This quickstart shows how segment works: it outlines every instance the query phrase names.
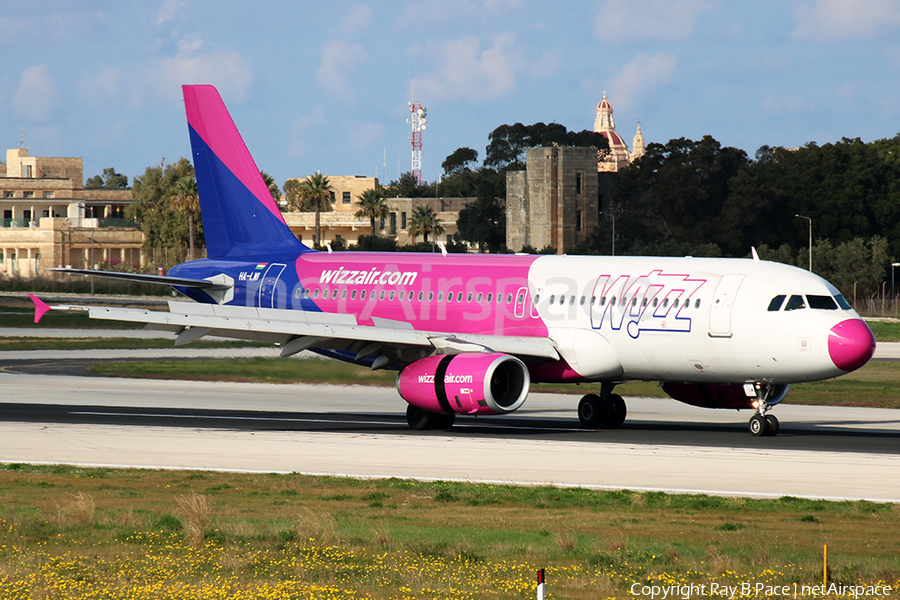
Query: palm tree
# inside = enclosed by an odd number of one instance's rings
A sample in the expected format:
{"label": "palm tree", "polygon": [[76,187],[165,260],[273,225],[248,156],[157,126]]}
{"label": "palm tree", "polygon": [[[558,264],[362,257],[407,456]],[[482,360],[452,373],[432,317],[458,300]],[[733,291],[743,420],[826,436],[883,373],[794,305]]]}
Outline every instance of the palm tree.
{"label": "palm tree", "polygon": [[315,211],[315,244],[320,246],[321,242],[320,213],[323,205],[332,201],[332,195],[333,189],[329,179],[320,172],[317,172],[307,177],[300,187],[300,194],[304,199],[309,201],[314,205]]}
{"label": "palm tree", "polygon": [[189,259],[193,261],[195,252],[195,236],[194,217],[200,210],[199,197],[196,178],[192,176],[183,176],[177,180],[174,187],[173,206],[178,212],[184,213],[188,216],[189,230]]}
{"label": "palm tree", "polygon": [[276,205],[280,207],[280,202],[282,194],[280,190],[273,177],[266,172],[260,169],[260,174],[268,188],[271,195],[276,204]]}
{"label": "palm tree", "polygon": [[359,219],[369,218],[370,222],[372,236],[376,235],[376,219],[385,218],[389,215],[389,208],[386,203],[385,199],[381,196],[380,190],[374,189],[368,189],[361,193],[358,198],[360,208],[354,215]]}
{"label": "palm tree", "polygon": [[424,234],[424,241],[428,243],[428,234],[432,232],[435,236],[442,234],[444,230],[439,221],[432,207],[428,205],[420,205],[415,207],[412,213],[408,229],[408,233],[414,240],[420,234]]}

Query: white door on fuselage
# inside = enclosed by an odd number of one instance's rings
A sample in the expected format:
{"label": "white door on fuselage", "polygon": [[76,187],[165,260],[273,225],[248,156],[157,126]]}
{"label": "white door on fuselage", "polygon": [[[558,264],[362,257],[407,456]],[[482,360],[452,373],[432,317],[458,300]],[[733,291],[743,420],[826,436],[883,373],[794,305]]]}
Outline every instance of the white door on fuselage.
{"label": "white door on fuselage", "polygon": [[733,304],[739,289],[745,277],[743,274],[726,274],[721,279],[715,292],[710,311],[710,323],[709,332],[712,337],[731,337],[732,333],[731,324],[731,317]]}

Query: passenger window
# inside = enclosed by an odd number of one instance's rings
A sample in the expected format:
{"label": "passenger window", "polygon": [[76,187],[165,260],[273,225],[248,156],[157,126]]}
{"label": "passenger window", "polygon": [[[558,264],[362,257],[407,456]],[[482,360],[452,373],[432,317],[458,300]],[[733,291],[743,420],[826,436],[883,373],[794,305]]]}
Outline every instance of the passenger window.
{"label": "passenger window", "polygon": [[404,299],[405,291],[400,291],[399,294],[399,300],[401,300],[402,301]]}
{"label": "passenger window", "polygon": [[362,290],[360,295],[360,299],[363,300],[365,300],[367,292],[366,290]]}
{"label": "passenger window", "polygon": [[420,302],[422,301],[424,296],[424,292],[422,291],[421,290],[418,294],[417,300]]}
{"label": "passenger window", "polygon": [[676,297],[673,301],[673,308],[677,308],[679,305],[679,299],[677,298]]}
{"label": "passenger window", "polygon": [[310,297],[310,293],[309,289],[305,289],[303,293],[303,295],[304,299],[308,299]]}
{"label": "passenger window", "polygon": [[582,296],[581,295],[579,304],[583,306],[585,302],[586,299],[585,296]]}
{"label": "passenger window", "polygon": [[341,293],[341,299],[344,300],[346,299],[347,295],[347,291],[345,288]]}
{"label": "passenger window", "polygon": [[555,295],[551,295],[548,302],[550,305],[554,304],[555,299]]}
{"label": "passenger window", "polygon": [[797,295],[792,295],[788,301],[784,309],[786,311],[788,311],[806,308],[806,305],[804,301],[803,296]]}
{"label": "passenger window", "polygon": [[699,298],[695,300],[695,309],[699,309],[701,302],[701,301]]}
{"label": "passenger window", "polygon": [[458,292],[457,295],[457,302],[462,302],[463,294],[462,292]]}
{"label": "passenger window", "polygon": [[594,306],[596,302],[596,296],[592,296],[590,302],[591,306]]}
{"label": "passenger window", "polygon": [[432,291],[431,290],[428,294],[428,302],[432,302],[434,298],[434,292]]}
{"label": "passenger window", "polygon": [[668,306],[669,301],[668,298],[664,298],[663,303],[663,308],[667,308]]}
{"label": "passenger window", "polygon": [[821,295],[807,295],[807,300],[811,309],[830,310],[837,310],[837,305],[835,301],[831,296]]}
{"label": "passenger window", "polygon": [[642,307],[646,307],[648,303],[648,299],[646,298],[645,297],[642,301]]}
{"label": "passenger window", "polygon": [[483,298],[483,294],[482,293],[478,293],[476,300],[477,303],[481,303]]}
{"label": "passenger window", "polygon": [[392,301],[393,301],[395,296],[395,292],[393,291],[390,292],[389,300]]}
{"label": "passenger window", "polygon": [[776,295],[771,301],[769,305],[767,311],[772,312],[779,311],[787,295]]}
{"label": "passenger window", "polygon": [[508,293],[506,297],[506,302],[507,304],[511,304],[512,302],[512,294],[510,293]]}
{"label": "passenger window", "polygon": [[489,303],[492,301],[493,295],[492,293],[488,293],[487,297],[486,298],[486,302]]}
{"label": "passenger window", "polygon": [[561,294],[559,302],[560,305],[564,305],[565,303],[565,296]]}
{"label": "passenger window", "polygon": [[438,302],[442,302],[443,300],[443,292],[439,292],[437,298]]}
{"label": "passenger window", "polygon": [[385,291],[383,290],[381,290],[379,294],[379,300],[384,300],[385,296]]}
{"label": "passenger window", "polygon": [[520,304],[524,303],[525,297],[525,295],[523,294],[519,294],[517,298],[517,303]]}
{"label": "passenger window", "polygon": [[351,291],[351,300],[355,300],[356,298],[357,292],[355,289]]}
{"label": "passenger window", "polygon": [[652,302],[652,307],[655,308],[658,306],[658,298],[654,298]]}
{"label": "passenger window", "polygon": [[332,299],[337,299],[338,291],[337,289],[334,289],[332,293]]}
{"label": "passenger window", "polygon": [[472,296],[473,296],[472,292],[469,292],[466,297],[466,302],[471,302],[472,300]]}
{"label": "passenger window", "polygon": [[610,301],[610,306],[613,306],[613,308],[616,304],[616,298],[617,297],[613,296]]}

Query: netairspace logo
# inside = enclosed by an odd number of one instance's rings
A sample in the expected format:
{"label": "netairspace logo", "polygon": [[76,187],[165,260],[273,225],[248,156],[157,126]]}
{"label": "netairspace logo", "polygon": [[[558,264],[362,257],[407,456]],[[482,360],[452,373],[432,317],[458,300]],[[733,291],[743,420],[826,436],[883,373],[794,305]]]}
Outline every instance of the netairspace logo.
{"label": "netairspace logo", "polygon": [[816,585],[805,585],[797,584],[780,586],[763,583],[744,582],[737,585],[724,585],[716,583],[662,586],[658,585],[647,585],[636,582],[631,586],[629,593],[634,596],[650,598],[652,600],[689,600],[695,597],[718,597],[729,600],[748,597],[788,597],[795,598],[828,596],[852,598],[877,597],[891,596],[891,585],[847,585],[835,583]]}

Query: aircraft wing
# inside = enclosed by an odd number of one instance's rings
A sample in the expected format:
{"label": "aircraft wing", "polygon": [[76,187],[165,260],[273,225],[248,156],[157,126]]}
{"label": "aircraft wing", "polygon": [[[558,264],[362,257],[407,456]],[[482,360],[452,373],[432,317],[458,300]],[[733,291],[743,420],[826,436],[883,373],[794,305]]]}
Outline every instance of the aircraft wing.
{"label": "aircraft wing", "polygon": [[560,356],[553,342],[545,337],[478,335],[414,330],[409,323],[377,319],[374,325],[360,325],[354,315],[295,310],[274,309],[169,301],[169,311],[89,306],[58,306],[49,308],[87,310],[91,319],[145,323],[149,329],[170,331],[177,334],[175,346],[186,344],[208,335],[282,344],[282,356],[289,356],[311,347],[355,352],[358,361],[381,353],[386,348],[422,348],[450,350],[454,353],[491,351],[520,356],[558,360]]}

